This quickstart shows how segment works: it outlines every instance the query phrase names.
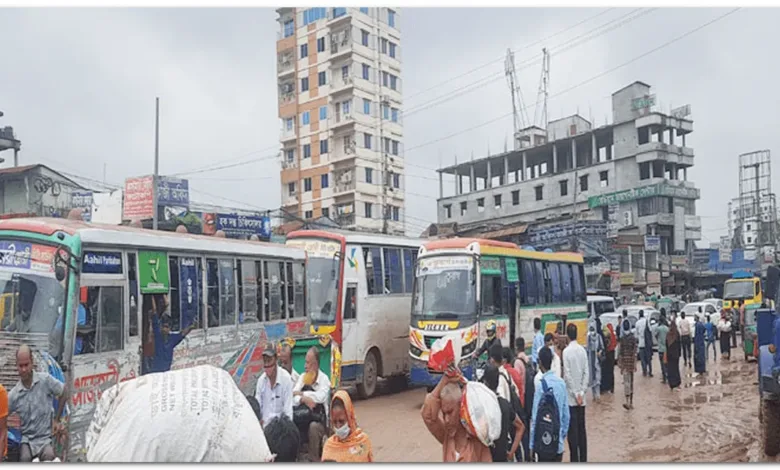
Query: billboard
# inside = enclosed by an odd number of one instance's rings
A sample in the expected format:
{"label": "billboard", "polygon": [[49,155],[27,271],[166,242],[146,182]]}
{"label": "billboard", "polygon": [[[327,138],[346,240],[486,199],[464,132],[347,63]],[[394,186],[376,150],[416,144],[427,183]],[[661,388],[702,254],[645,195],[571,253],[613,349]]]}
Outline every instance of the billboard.
{"label": "billboard", "polygon": [[184,179],[164,176],[158,176],[158,181],[157,185],[158,193],[158,206],[189,207],[189,193],[188,180]]}
{"label": "billboard", "polygon": [[127,220],[136,219],[148,219],[153,217],[154,204],[153,201],[153,176],[144,176],[146,177],[128,178],[125,181],[123,213],[123,219]]}
{"label": "billboard", "polygon": [[93,191],[75,191],[71,193],[71,208],[82,209],[82,215],[84,221],[91,222],[93,200]]}
{"label": "billboard", "polygon": [[656,251],[654,252],[660,251],[660,245],[661,243],[660,236],[656,236],[646,235],[645,238],[645,251]]}
{"label": "billboard", "polygon": [[[213,214],[216,230],[223,230],[228,238],[247,238],[252,235],[257,235],[261,238],[266,239],[270,238],[271,232],[271,227],[270,218],[266,216],[245,215],[231,214]],[[204,213],[204,222],[208,219]]]}

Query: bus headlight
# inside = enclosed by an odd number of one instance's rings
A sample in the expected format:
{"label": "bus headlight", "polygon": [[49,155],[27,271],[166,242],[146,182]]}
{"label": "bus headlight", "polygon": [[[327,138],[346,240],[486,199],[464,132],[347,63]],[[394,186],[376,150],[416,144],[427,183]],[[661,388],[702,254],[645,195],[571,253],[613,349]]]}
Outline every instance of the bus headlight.
{"label": "bus headlight", "polygon": [[476,339],[475,340],[463,346],[462,349],[461,357],[466,357],[470,355],[475,351],[477,342]]}
{"label": "bus headlight", "polygon": [[410,351],[412,355],[416,357],[420,357],[422,355],[422,351],[420,349],[413,345],[410,345]]}

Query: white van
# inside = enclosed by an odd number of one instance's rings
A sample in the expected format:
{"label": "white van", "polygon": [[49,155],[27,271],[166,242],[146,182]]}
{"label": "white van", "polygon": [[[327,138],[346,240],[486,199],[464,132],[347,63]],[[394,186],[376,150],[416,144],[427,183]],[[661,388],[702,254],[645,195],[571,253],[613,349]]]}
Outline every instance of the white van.
{"label": "white van", "polygon": [[589,320],[594,320],[599,317],[604,313],[616,312],[615,300],[611,297],[607,296],[593,295],[587,295],[588,315]]}

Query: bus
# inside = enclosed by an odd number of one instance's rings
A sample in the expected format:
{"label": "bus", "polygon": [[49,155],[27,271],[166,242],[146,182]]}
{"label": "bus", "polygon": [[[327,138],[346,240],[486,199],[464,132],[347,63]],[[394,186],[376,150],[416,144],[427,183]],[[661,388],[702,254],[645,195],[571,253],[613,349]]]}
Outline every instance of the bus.
{"label": "bus", "polygon": [[732,279],[728,279],[724,284],[723,295],[723,308],[728,309],[735,308],[737,299],[742,304],[756,308],[760,307],[763,301],[763,295],[761,278],[745,271],[740,271],[732,275]]}
{"label": "bus", "polygon": [[543,332],[553,332],[569,323],[578,325],[578,342],[585,346],[587,334],[587,312],[583,257],[577,253],[552,253],[522,249],[513,243],[473,238],[455,238],[430,242],[419,249],[409,333],[410,344],[409,354],[412,359],[411,380],[412,385],[435,386],[441,376],[427,367],[431,345],[444,335],[460,337],[461,359],[459,366],[467,378],[472,378],[476,360],[473,356],[486,338],[486,324],[495,320],[498,338],[504,346],[514,347],[515,338],[522,337],[526,340],[526,350],[530,350],[534,335],[533,320],[540,317]]}
{"label": "bus", "polygon": [[[56,445],[61,460],[85,461],[85,435],[100,394],[114,384],[132,379],[144,373],[144,358],[153,353],[151,314],[169,314],[172,332],[193,328],[174,350],[172,369],[208,364],[228,369],[245,395],[253,392],[258,375],[263,371],[261,353],[267,341],[298,337],[308,333],[304,293],[305,251],[281,245],[87,223],[73,220],[37,218],[0,220],[0,277],[3,297],[0,341],[7,359],[23,341],[32,346],[37,369],[62,377],[70,392],[65,423],[68,439]],[[18,380],[14,360],[6,360],[0,369],[3,386],[12,387]]]}
{"label": "bus", "polygon": [[287,234],[287,245],[303,249],[307,254],[307,290],[311,333],[332,339],[340,349],[341,358],[340,381],[342,386],[356,385],[359,395],[365,399],[376,394],[377,377],[389,378],[396,377],[405,381],[409,372],[408,331],[415,260],[422,241],[418,239],[374,234],[340,231],[300,230]]}

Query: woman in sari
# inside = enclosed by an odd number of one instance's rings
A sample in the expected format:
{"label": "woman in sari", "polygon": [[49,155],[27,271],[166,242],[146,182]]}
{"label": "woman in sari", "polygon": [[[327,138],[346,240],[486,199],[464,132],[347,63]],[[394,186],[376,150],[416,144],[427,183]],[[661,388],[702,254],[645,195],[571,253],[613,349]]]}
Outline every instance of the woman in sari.
{"label": "woman in sari", "polygon": [[698,374],[702,374],[706,372],[706,362],[705,355],[706,345],[705,341],[706,329],[703,324],[699,315],[695,315],[694,343],[694,372]]}
{"label": "woman in sari", "polygon": [[604,342],[605,350],[604,359],[602,363],[601,374],[601,393],[614,393],[614,379],[615,353],[617,346],[617,337],[612,324],[608,323],[603,330],[605,340]]}
{"label": "woman in sari", "polygon": [[358,427],[352,402],[346,391],[340,390],[335,393],[331,403],[331,423],[334,433],[325,443],[322,454],[322,461],[328,461],[344,463],[362,463],[373,462],[373,456],[371,442],[368,436]]}
{"label": "woman in sari", "polygon": [[679,331],[675,321],[671,321],[669,325],[669,329],[666,340],[667,346],[666,358],[667,364],[667,368],[668,384],[672,390],[679,390],[681,383],[680,369],[679,365],[681,350],[681,345]]}

